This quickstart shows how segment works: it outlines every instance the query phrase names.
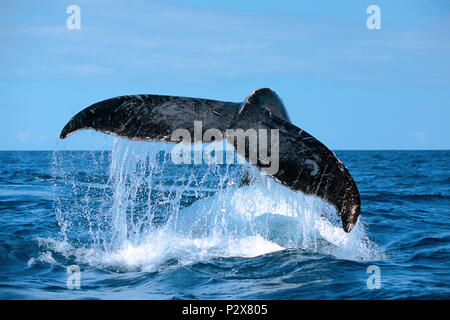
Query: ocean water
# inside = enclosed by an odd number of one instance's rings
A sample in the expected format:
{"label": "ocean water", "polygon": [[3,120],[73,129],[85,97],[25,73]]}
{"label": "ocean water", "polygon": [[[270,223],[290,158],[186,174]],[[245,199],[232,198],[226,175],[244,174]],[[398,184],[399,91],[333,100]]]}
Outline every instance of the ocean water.
{"label": "ocean water", "polygon": [[[117,138],[111,151],[0,152],[0,299],[450,299],[450,151],[336,151],[338,156],[350,170],[359,188],[362,199],[362,214],[352,233],[343,232],[339,218],[333,207],[313,197],[294,192],[262,175],[248,165],[175,165],[162,144],[124,141]],[[251,185],[241,185],[240,180],[245,169],[255,178]],[[373,278],[378,275],[379,285],[373,288]]]}

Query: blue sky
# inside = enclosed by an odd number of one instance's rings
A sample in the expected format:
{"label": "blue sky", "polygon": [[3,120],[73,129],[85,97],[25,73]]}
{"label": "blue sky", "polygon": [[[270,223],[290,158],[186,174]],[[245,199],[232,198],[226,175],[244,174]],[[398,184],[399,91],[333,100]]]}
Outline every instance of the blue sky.
{"label": "blue sky", "polygon": [[[285,1],[282,6],[278,1],[126,1],[7,1],[0,2],[0,39],[2,46],[0,53],[0,150],[102,149],[109,147],[112,139],[104,134],[84,131],[63,141],[59,141],[60,130],[72,116],[86,106],[104,99],[125,94],[146,93],[191,96],[241,102],[254,88],[271,87],[282,97],[294,124],[309,132],[333,149],[450,149],[450,1],[438,1]],[[67,8],[71,3],[81,7],[81,30],[66,29]],[[367,8],[372,3],[381,8],[381,30],[370,30],[366,28]]]}

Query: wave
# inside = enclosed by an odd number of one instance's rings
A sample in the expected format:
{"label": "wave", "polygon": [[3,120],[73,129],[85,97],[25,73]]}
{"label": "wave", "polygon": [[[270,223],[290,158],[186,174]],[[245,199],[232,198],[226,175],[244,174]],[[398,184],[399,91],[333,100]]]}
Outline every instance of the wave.
{"label": "wave", "polygon": [[422,193],[396,193],[385,191],[381,191],[373,194],[364,195],[363,200],[391,202],[407,201],[412,202],[416,202],[425,201],[425,202],[432,201],[450,200],[450,195],[439,192],[433,193],[426,192]]}

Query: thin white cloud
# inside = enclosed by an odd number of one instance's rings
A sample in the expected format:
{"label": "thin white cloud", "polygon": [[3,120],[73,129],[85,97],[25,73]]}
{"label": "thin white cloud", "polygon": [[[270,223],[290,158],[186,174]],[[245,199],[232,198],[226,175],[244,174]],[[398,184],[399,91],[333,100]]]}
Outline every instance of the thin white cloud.
{"label": "thin white cloud", "polygon": [[[450,54],[448,35],[449,18],[445,18],[433,25],[417,29],[400,30],[388,28],[373,32],[336,19],[328,21],[303,21],[294,15],[257,12],[240,12],[230,9],[215,9],[178,3],[135,1],[131,4],[115,3],[104,1],[93,2],[79,1],[82,14],[82,29],[69,31],[65,27],[66,14],[63,6],[51,6],[51,11],[45,19],[37,4],[24,9],[30,16],[30,20],[0,34],[0,41],[11,44],[7,52],[0,53],[0,77],[33,78],[61,78],[75,76],[98,78],[121,79],[145,77],[160,78],[177,78],[185,76],[207,77],[236,76],[247,74],[264,77],[268,74],[318,74],[332,78],[359,81],[366,77],[361,70],[371,73],[376,80],[379,69],[384,71],[380,79],[388,80],[404,73],[406,78],[421,81],[421,75],[432,69],[435,81],[444,81],[450,72],[450,64],[445,62],[444,56]],[[437,69],[432,65],[439,59],[444,62]],[[402,63],[407,58],[413,68]]]}
{"label": "thin white cloud", "polygon": [[17,140],[21,143],[25,143],[29,142],[30,139],[32,134],[31,130],[20,130],[18,131],[17,132]]}

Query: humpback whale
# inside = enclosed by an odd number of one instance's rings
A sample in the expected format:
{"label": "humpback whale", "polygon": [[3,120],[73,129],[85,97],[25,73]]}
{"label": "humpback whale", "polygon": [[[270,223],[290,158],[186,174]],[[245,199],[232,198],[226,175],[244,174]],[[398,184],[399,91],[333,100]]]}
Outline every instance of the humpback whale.
{"label": "humpback whale", "polygon": [[[207,99],[147,94],[122,96],[109,99],[94,104],[77,113],[63,128],[59,138],[63,139],[81,129],[90,129],[134,140],[172,142],[171,133],[180,128],[188,130],[194,138],[194,122],[201,121],[203,131],[214,128],[222,132],[225,140],[227,129],[253,129],[260,134],[260,129],[278,129],[279,170],[270,175],[273,179],[295,191],[316,196],[335,207],[341,218],[344,231],[349,233],[357,222],[361,206],[358,188],[347,168],[326,146],[308,133],[292,124],[282,101],[275,92],[267,88],[254,90],[242,103],[220,101]],[[245,148],[240,150],[234,142],[237,152],[248,160],[250,150],[247,142]],[[255,164],[262,172],[267,164],[263,159],[258,158]],[[192,143],[199,142],[192,139]]]}

